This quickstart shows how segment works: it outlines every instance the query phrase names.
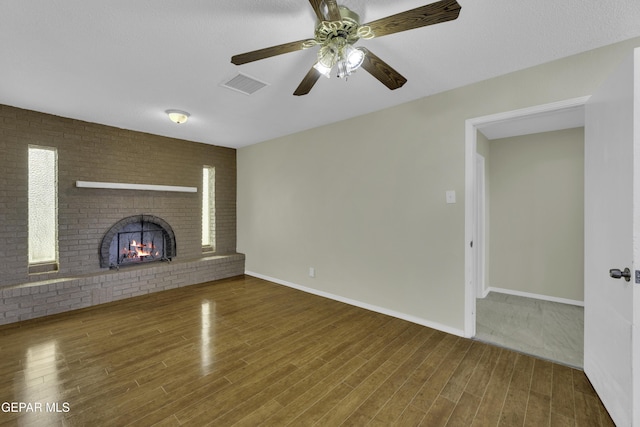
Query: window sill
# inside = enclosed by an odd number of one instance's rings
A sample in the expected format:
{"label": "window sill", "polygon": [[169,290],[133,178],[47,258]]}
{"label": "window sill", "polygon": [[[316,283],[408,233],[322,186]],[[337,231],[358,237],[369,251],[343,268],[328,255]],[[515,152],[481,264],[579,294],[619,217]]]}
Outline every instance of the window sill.
{"label": "window sill", "polygon": [[31,275],[41,274],[52,273],[58,272],[59,267],[57,262],[44,262],[42,263],[34,263],[29,265],[28,270],[28,274]]}

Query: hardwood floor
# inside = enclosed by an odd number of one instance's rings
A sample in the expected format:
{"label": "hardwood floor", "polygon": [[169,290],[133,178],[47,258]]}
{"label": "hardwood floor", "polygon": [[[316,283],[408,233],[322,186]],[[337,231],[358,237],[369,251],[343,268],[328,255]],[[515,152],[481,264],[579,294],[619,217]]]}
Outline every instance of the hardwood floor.
{"label": "hardwood floor", "polygon": [[[306,425],[439,426],[613,426],[609,416],[581,371],[411,323],[245,276],[158,293],[36,320],[0,327],[0,402],[0,425],[121,426],[125,425],[256,426]],[[12,402],[32,405],[19,412],[10,412]]]}

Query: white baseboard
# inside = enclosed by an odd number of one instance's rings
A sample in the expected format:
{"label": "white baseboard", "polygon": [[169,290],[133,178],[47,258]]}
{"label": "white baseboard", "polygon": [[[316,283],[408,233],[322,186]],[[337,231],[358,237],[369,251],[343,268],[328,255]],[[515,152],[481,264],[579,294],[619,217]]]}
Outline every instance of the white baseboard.
{"label": "white baseboard", "polygon": [[486,289],[483,298],[487,296],[489,292],[494,292],[512,295],[525,297],[548,301],[584,307],[584,301],[575,300],[556,297],[545,295],[538,294],[519,291],[508,289],[494,287],[490,287]]}
{"label": "white baseboard", "polygon": [[246,275],[258,278],[295,289],[308,293],[316,295],[344,303],[371,311],[387,315],[444,332],[457,336],[464,337],[464,331],[459,329],[450,327],[436,322],[429,321],[425,319],[370,304],[312,288],[264,275],[250,271],[245,271]]}

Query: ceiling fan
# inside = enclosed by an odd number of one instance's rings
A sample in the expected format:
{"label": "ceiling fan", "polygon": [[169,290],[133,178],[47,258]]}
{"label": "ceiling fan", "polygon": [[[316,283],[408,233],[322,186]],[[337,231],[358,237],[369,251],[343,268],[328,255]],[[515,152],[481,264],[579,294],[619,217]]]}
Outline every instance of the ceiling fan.
{"label": "ceiling fan", "polygon": [[365,47],[353,47],[359,39],[370,39],[452,20],[458,17],[461,7],[456,0],[443,0],[383,18],[361,25],[357,14],[344,6],[339,6],[335,0],[309,0],[318,19],[313,39],[307,39],[270,47],[233,56],[230,61],[235,65],[239,65],[299,50],[320,46],[318,53],[318,60],[308,72],[294,92],[296,96],[308,94],[321,75],[329,77],[333,69],[337,67],[337,78],[346,77],[361,67],[386,86],[392,90],[402,87],[407,79]]}

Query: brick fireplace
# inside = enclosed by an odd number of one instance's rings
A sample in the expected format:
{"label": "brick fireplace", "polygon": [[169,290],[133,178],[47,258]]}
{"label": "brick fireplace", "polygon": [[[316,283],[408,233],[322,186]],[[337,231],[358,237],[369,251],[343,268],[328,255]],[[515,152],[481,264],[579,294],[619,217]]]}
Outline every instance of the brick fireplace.
{"label": "brick fireplace", "polygon": [[[131,131],[0,105],[0,203],[0,258],[0,325],[147,293],[239,275],[244,273],[244,255],[236,253],[236,152],[232,149]],[[58,152],[58,271],[29,272],[28,253],[27,155],[29,145],[52,147]],[[162,241],[165,262],[135,262],[118,269],[109,269],[112,263],[103,258],[104,236],[118,223],[139,220],[141,215],[170,230],[171,237]],[[215,253],[203,252],[201,236],[202,170],[204,165],[216,168],[215,198],[216,212]],[[78,180],[196,187],[199,191],[191,193],[121,189],[79,188],[75,185]],[[147,169],[131,167],[131,158],[143,158],[155,167]]]}

